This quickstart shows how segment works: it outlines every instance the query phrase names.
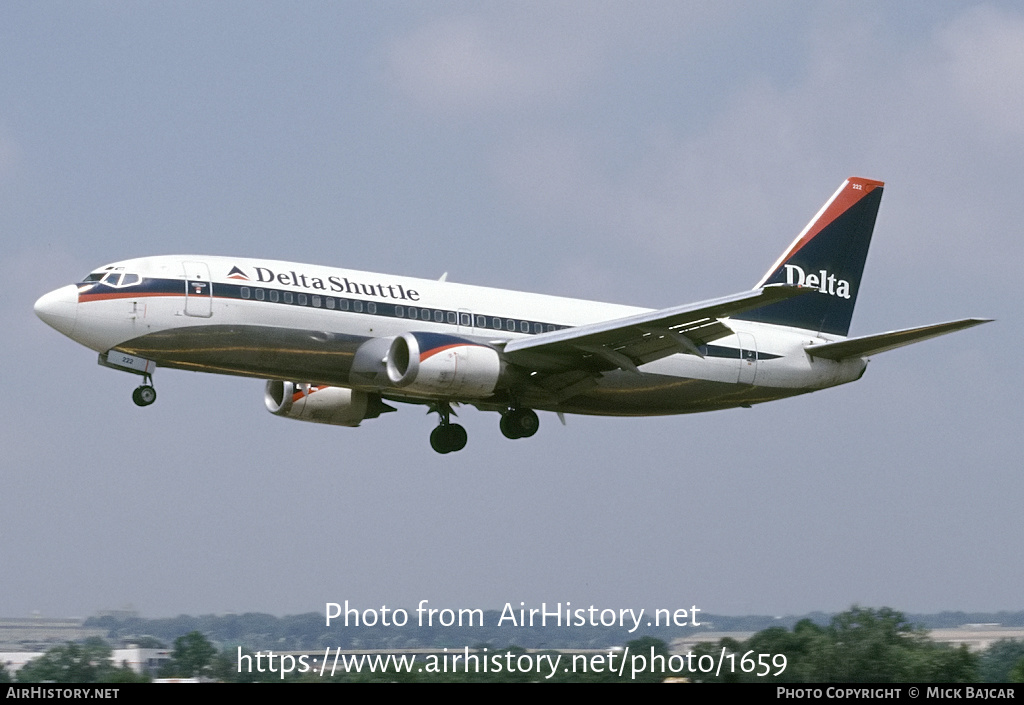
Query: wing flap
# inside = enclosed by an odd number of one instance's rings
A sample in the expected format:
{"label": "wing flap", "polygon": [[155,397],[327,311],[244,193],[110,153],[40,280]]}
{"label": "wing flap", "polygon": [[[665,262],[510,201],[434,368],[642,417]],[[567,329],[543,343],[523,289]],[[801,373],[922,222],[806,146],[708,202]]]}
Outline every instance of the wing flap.
{"label": "wing flap", "polygon": [[864,357],[915,343],[989,322],[993,319],[970,318],[961,320],[847,339],[842,341],[805,347],[806,351],[810,356],[836,360],[857,357]]}
{"label": "wing flap", "polygon": [[719,319],[814,290],[786,285],[771,285],[760,289],[707,301],[633,315],[628,317],[549,332],[510,341],[504,347],[505,358],[511,363],[539,371],[554,371],[580,368],[597,371],[619,368],[633,370],[639,365],[678,353],[701,355],[699,346],[732,334],[732,330]]}

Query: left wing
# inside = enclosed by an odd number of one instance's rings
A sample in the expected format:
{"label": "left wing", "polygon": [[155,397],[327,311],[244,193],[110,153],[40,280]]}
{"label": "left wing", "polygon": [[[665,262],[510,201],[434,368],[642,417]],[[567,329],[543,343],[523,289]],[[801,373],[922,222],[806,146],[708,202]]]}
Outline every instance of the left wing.
{"label": "left wing", "polygon": [[560,372],[576,370],[599,371],[618,368],[635,371],[639,365],[678,353],[692,354],[703,357],[699,346],[731,334],[732,330],[718,319],[816,290],[809,288],[778,284],[730,296],[536,335],[510,341],[504,347],[504,356],[511,363],[537,372]]}

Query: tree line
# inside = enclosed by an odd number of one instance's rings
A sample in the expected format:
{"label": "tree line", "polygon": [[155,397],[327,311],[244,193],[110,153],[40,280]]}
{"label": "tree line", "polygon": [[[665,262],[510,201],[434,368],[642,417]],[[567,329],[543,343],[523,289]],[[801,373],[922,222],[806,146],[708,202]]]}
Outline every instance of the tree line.
{"label": "tree line", "polygon": [[[541,666],[561,655],[560,664],[571,664],[573,656],[553,649],[543,652],[549,659],[532,658],[539,666],[533,670],[520,668],[483,672],[423,668],[425,661],[410,670],[382,660],[383,668],[337,673],[333,678],[318,675],[317,670],[293,668],[282,680],[279,669],[238,669],[239,654],[254,657],[254,651],[227,644],[220,651],[208,637],[196,629],[176,638],[171,658],[158,675],[165,677],[196,677],[221,681],[436,681],[503,682],[525,681],[564,682],[659,681],[668,676],[683,677],[695,682],[862,683],[939,682],[973,683],[988,682],[1024,682],[1024,641],[1003,639],[979,653],[931,641],[925,628],[908,620],[903,613],[887,608],[876,609],[856,607],[836,615],[823,625],[809,619],[798,620],[791,628],[771,626],[742,641],[728,638],[699,644],[688,654],[670,654],[667,642],[651,635],[625,642],[618,652],[642,657],[656,666],[631,673],[639,662],[633,661],[621,677],[600,658],[591,664],[599,667],[554,672]],[[16,673],[17,682],[130,682],[149,679],[113,662],[109,644],[96,638],[54,647]],[[499,664],[532,663],[525,648],[517,646],[494,647],[488,643],[479,643],[470,650]],[[131,639],[148,647],[165,648],[157,638]],[[0,668],[0,682],[13,682],[12,676]],[[717,670],[703,667],[724,660],[728,666]],[[264,658],[259,661],[261,668],[270,663]]]}

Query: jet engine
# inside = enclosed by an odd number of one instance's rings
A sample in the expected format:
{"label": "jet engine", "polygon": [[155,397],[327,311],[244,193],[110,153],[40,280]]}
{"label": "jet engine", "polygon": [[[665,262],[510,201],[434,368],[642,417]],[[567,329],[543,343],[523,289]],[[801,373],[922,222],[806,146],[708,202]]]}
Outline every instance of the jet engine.
{"label": "jet engine", "polygon": [[381,412],[373,408],[370,397],[367,393],[340,387],[324,386],[316,386],[271,380],[266,383],[265,404],[268,410],[275,415],[312,422],[352,427],[359,426],[364,419],[376,417]]}
{"label": "jet engine", "polygon": [[407,394],[460,399],[488,397],[493,393],[502,374],[502,361],[497,351],[491,347],[452,335],[420,332],[407,332],[392,338],[381,338],[367,341],[356,352],[352,369],[352,384],[368,384],[380,389],[385,388],[398,389]]}

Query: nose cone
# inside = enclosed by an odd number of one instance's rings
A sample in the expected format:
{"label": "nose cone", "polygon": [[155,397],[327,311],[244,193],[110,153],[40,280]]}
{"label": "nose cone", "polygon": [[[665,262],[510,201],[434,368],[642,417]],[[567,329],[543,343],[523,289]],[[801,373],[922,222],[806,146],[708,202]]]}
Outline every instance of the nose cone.
{"label": "nose cone", "polygon": [[67,336],[72,337],[76,322],[78,301],[78,288],[74,285],[69,285],[48,293],[38,299],[33,307],[37,316],[47,324]]}

